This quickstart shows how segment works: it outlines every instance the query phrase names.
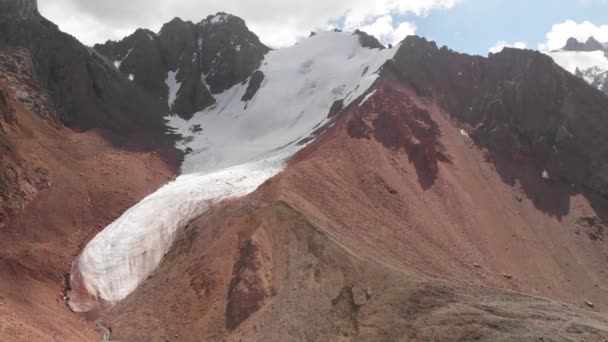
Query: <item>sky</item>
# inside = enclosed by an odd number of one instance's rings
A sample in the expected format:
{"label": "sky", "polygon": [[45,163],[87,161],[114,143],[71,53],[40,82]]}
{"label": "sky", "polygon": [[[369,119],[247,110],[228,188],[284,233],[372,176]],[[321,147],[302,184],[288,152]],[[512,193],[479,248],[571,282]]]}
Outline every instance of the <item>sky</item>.
{"label": "sky", "polygon": [[254,1],[232,0],[107,0],[101,1],[79,0],[38,0],[40,12],[55,23],[64,31],[73,35],[87,45],[103,42],[109,39],[119,40],[141,27],[159,31],[162,25],[175,17],[198,22],[211,14],[223,11],[242,17],[263,42],[274,48],[289,46],[308,36],[310,32],[335,28],[347,30],[361,29],[377,37],[385,44],[395,44],[408,35],[417,34],[464,53],[484,55],[490,52],[498,52],[505,46],[535,49],[542,51],[560,49],[572,35],[581,41],[593,35],[601,42],[608,42],[608,0],[288,0],[260,0]]}

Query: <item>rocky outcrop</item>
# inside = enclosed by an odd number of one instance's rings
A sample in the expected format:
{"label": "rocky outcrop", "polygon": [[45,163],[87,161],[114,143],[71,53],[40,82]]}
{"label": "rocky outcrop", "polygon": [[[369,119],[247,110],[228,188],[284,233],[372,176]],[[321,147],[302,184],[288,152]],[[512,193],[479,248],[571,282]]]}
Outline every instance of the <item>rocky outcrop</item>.
{"label": "rocky outcrop", "polygon": [[57,26],[40,16],[31,6],[27,4],[18,11],[26,16],[0,16],[0,49],[25,49],[31,53],[37,84],[48,94],[57,110],[58,119],[65,125],[72,128],[82,130],[98,128],[109,138],[116,142],[124,141],[125,137],[132,136],[153,140],[159,139],[166,130],[162,112],[159,108],[159,100],[134,85],[130,81],[114,71],[112,67],[102,58],[88,49],[71,36],[60,31]]}
{"label": "rocky outcrop", "polygon": [[452,116],[474,128],[471,135],[477,143],[487,147],[499,155],[527,162],[536,168],[539,176],[545,169],[552,180],[563,182],[580,191],[589,190],[608,198],[608,162],[605,157],[608,152],[608,130],[608,97],[556,65],[549,56],[530,50],[506,49],[487,58],[456,53],[444,47],[440,49],[434,43],[418,37],[407,37],[393,60],[384,71],[391,72],[415,89],[420,95],[437,98],[444,107]]}
{"label": "rocky outcrop", "polygon": [[354,34],[359,36],[359,39],[361,46],[373,49],[385,49],[385,48],[375,37],[357,29],[357,30],[354,31]]}
{"label": "rocky outcrop", "polygon": [[245,102],[251,100],[259,89],[265,77],[265,76],[262,71],[258,70],[256,70],[252,75],[249,81],[247,89],[241,100]]}
{"label": "rocky outcrop", "polygon": [[[124,75],[156,98],[162,98],[164,111],[177,114],[184,118],[190,118],[193,114],[214,104],[215,100],[212,94],[219,94],[235,85],[246,81],[259,67],[264,56],[269,50],[254,33],[249,30],[242,19],[226,13],[219,13],[196,24],[176,18],[164,25],[158,35],[148,30],[138,30],[133,34],[119,42],[110,41],[94,46],[95,50],[109,59]],[[261,80],[257,74],[252,85]]]}

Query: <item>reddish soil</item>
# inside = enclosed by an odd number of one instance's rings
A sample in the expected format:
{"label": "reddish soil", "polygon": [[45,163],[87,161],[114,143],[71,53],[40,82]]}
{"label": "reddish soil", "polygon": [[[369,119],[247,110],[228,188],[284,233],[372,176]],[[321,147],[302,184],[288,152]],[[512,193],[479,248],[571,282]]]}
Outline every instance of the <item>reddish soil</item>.
{"label": "reddish soil", "polygon": [[94,131],[80,133],[69,130],[41,117],[14,97],[16,92],[13,85],[0,81],[0,90],[10,95],[7,102],[14,112],[15,121],[3,124],[0,136],[10,147],[15,160],[7,162],[19,173],[22,165],[32,165],[44,175],[45,185],[40,187],[31,186],[27,177],[18,176],[19,183],[12,193],[20,205],[10,207],[0,230],[0,341],[98,341],[100,334],[92,323],[71,313],[63,302],[64,281],[73,260],[86,242],[124,211],[173,177],[177,170],[177,159],[170,150],[142,152],[129,152],[110,144]]}
{"label": "reddish soil", "polygon": [[450,116],[433,103],[420,99],[409,89],[386,76],[376,84],[377,92],[362,106],[352,105],[340,114],[334,126],[294,157],[285,171],[245,198],[221,203],[181,232],[171,251],[154,274],[104,318],[117,340],[140,341],[412,341],[445,340],[516,341],[561,340],[600,341],[608,338],[608,284],[607,247],[604,238],[602,217],[583,195],[571,195],[566,212],[559,216],[538,206],[538,199],[551,203],[554,192],[562,190],[524,163],[512,167],[535,193],[535,197],[495,170],[495,160],[463,133]]}

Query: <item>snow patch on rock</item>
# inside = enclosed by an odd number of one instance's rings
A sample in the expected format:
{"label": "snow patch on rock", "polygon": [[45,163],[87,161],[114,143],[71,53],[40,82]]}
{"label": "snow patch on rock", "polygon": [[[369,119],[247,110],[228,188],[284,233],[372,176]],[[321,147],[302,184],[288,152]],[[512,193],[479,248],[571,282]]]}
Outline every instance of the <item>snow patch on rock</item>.
{"label": "snow patch on rock", "polygon": [[359,103],[359,107],[363,106],[364,103],[376,93],[376,89],[374,89],[374,90],[364,97],[362,101]]}
{"label": "snow patch on rock", "polygon": [[575,73],[577,68],[582,71],[595,67],[605,71],[608,70],[608,59],[602,51],[578,52],[574,51],[557,51],[548,53],[548,55],[552,57],[555,62],[562,67],[572,73]]}
{"label": "snow patch on rock", "polygon": [[125,56],[125,57],[120,60],[114,61],[114,66],[115,64],[116,69],[120,69],[121,64],[127,59],[133,50],[133,48],[130,48]]}
{"label": "snow patch on rock", "polygon": [[176,78],[177,74],[179,73],[179,69],[175,70],[177,71],[169,71],[166,78],[165,82],[169,90],[168,93],[168,105],[170,109],[172,108],[181,87],[181,82],[178,82]]}

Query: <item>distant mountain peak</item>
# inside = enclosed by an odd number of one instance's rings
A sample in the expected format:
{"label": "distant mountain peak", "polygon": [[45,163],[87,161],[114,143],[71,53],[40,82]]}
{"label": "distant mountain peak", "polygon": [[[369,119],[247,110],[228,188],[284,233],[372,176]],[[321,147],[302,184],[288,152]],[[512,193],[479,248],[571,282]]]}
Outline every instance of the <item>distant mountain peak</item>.
{"label": "distant mountain peak", "polygon": [[585,43],[578,41],[576,38],[572,37],[567,40],[566,44],[562,50],[567,51],[602,51],[606,50],[605,45],[596,40],[593,36],[590,36]]}

